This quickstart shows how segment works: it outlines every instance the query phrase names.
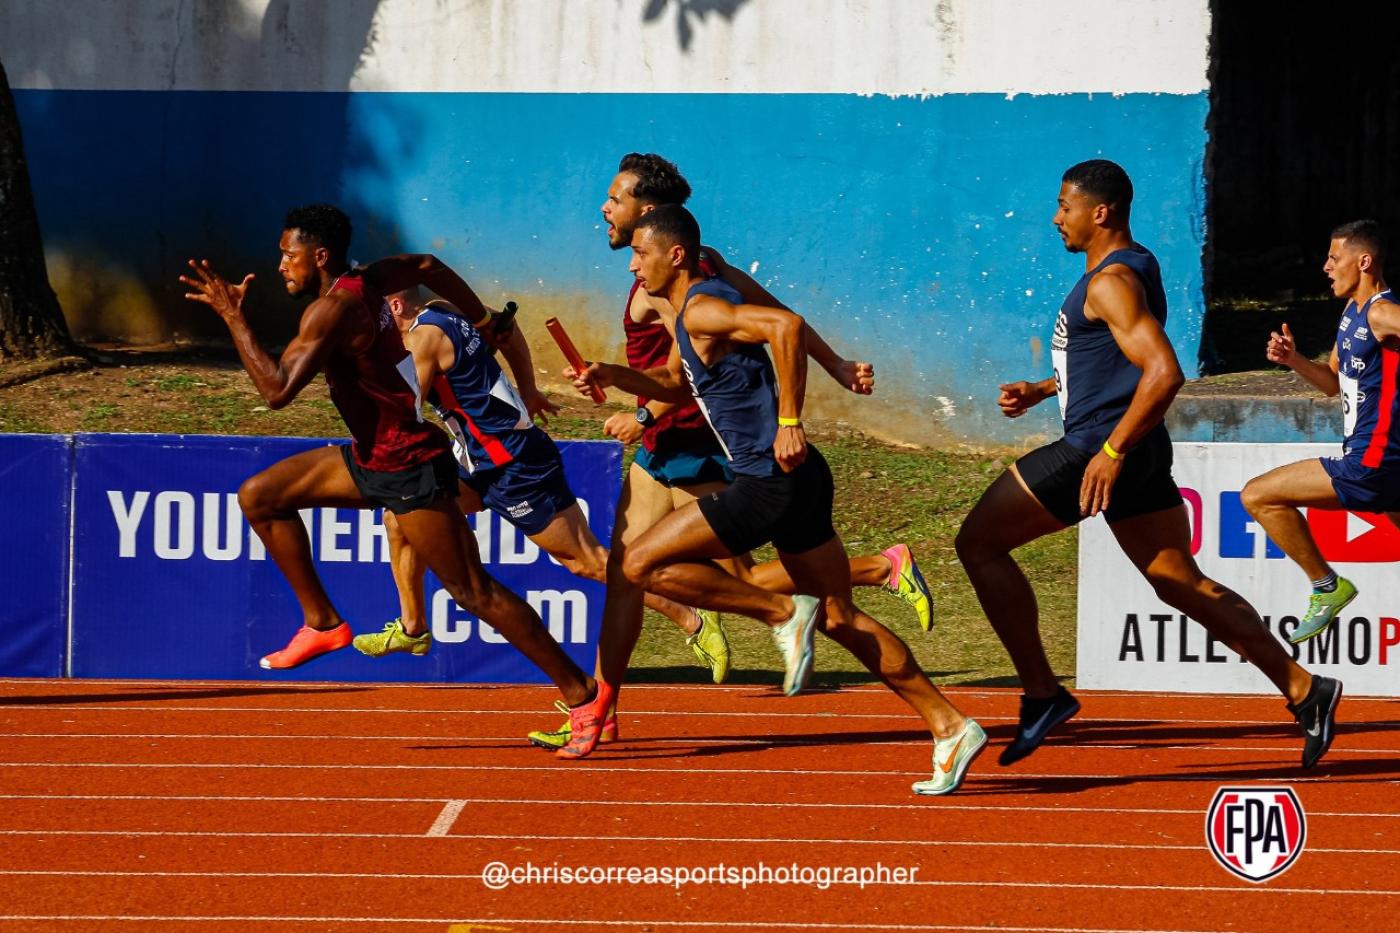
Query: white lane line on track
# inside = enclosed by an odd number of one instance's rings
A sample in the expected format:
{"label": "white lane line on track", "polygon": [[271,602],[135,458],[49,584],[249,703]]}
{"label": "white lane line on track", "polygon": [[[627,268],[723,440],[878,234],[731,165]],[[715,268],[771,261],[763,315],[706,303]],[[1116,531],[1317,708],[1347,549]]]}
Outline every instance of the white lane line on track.
{"label": "white lane line on track", "polygon": [[[987,847],[1140,850],[1154,851],[1173,850],[1201,852],[1203,845],[1060,842],[1054,841],[1008,841],[907,839],[771,838],[703,836],[646,836],[640,835],[612,836],[592,835],[464,834],[439,836],[444,840],[467,841],[547,842],[552,841],[672,843],[717,843],[728,844],[948,847]],[[390,839],[424,839],[421,833],[290,832],[190,830],[0,830],[0,836],[241,838]],[[1320,848],[1309,846],[1306,851],[1315,854],[1380,855],[1400,855],[1400,849]]]}
{"label": "white lane line on track", "polygon": [[496,924],[539,925],[552,927],[575,926],[602,928],[622,926],[635,927],[758,929],[913,931],[974,931],[978,933],[1005,931],[1012,933],[1216,933],[1212,931],[1177,929],[1054,927],[1039,925],[1035,927],[879,923],[875,924],[812,922],[789,923],[765,921],[667,920],[626,920],[601,918],[438,918],[307,917],[297,916],[122,916],[99,915],[0,915],[0,921],[151,922],[236,922],[420,924],[446,924],[489,929]]}
{"label": "white lane line on track", "polygon": [[[215,741],[220,740],[256,741],[268,740],[349,741],[481,742],[510,742],[524,748],[526,743],[517,735],[501,736],[458,735],[362,735],[263,733],[58,733],[0,732],[0,738],[63,739],[109,740],[114,739]],[[1252,746],[1223,745],[1105,744],[1089,742],[1061,743],[1043,746],[1048,749],[1077,750],[1214,752],[1218,751],[1281,752],[1296,755],[1294,745]],[[795,747],[825,747],[831,744],[829,740],[794,737],[736,737],[729,738],[647,738],[639,743],[647,746],[748,745]],[[1400,755],[1400,748],[1346,748],[1333,746],[1331,754]],[[860,745],[902,746],[918,740],[894,739],[861,740]],[[630,740],[623,737],[618,744],[627,745]]]}
{"label": "white lane line on track", "polygon": [[[986,881],[920,880],[906,882],[882,881],[846,881],[832,879],[831,885],[908,887],[913,886],[938,887],[1003,887],[1037,889],[1053,889],[1066,888],[1111,891],[1168,891],[1186,893],[1228,893],[1232,895],[1243,892],[1282,894],[1400,897],[1400,890],[1295,888],[1231,885],[1111,884],[1063,881],[1045,882],[1028,882],[999,879]],[[481,873],[366,873],[344,872],[144,871],[15,870],[0,870],[0,876],[164,878],[223,878],[393,879],[417,881],[459,881],[482,880]]]}
{"label": "white lane line on track", "polygon": [[[219,688],[258,690],[280,693],[291,691],[308,692],[342,692],[346,689],[399,691],[488,691],[511,690],[535,691],[554,696],[554,688],[547,685],[515,684],[423,683],[355,681],[341,682],[284,682],[265,680],[172,680],[73,678],[30,678],[0,677],[0,683],[34,687],[62,684],[75,690],[94,685],[127,687],[135,690],[155,687],[171,689],[196,689]],[[1075,688],[1075,696],[1145,698],[1169,698],[1215,700],[1274,701],[1273,694],[1218,693],[1212,694],[1145,691],[1105,691]],[[775,690],[775,685],[750,683],[717,685],[705,683],[627,683],[628,692],[656,691],[661,692],[743,692]],[[1013,687],[991,688],[953,685],[940,685],[942,692],[970,696],[1015,697],[1020,691]],[[887,689],[877,684],[856,684],[832,688],[841,693],[887,694]],[[1400,698],[1347,695],[1349,699],[1357,699],[1400,702]]]}
{"label": "white lane line on track", "polygon": [[424,835],[431,837],[437,837],[446,836],[466,805],[467,801],[460,799],[453,799],[447,801],[431,826]]}
{"label": "white lane line on track", "polygon": [[[308,714],[450,716],[547,716],[553,714],[541,709],[450,709],[394,708],[253,707],[237,706],[118,706],[85,704],[73,706],[58,704],[27,704],[15,707],[16,713],[34,710],[61,710],[67,713],[91,712],[102,713],[114,711],[133,712],[250,713],[264,716],[287,714]],[[800,712],[766,711],[701,711],[646,709],[630,709],[619,714],[623,721],[636,716],[724,718],[795,719],[822,721],[879,720],[897,722],[916,727],[919,719],[908,713],[869,713],[830,711]],[[1292,725],[1281,719],[1177,719],[1145,720],[1141,717],[1080,717],[1073,720],[1077,724],[1102,723],[1124,723],[1137,725],[1149,735],[1154,728],[1209,725],[1287,727]],[[1350,723],[1341,723],[1336,732],[1340,735],[1355,731],[1352,727],[1387,724],[1361,720]],[[977,715],[976,720],[983,722],[1016,722],[1018,717]],[[6,708],[0,700],[0,712]]]}
{"label": "white lane line on track", "polygon": [[[557,694],[549,685],[508,684],[418,683],[355,681],[345,682],[281,682],[265,680],[166,680],[75,678],[28,678],[0,677],[0,684],[36,687],[62,684],[78,691],[87,686],[117,686],[140,690],[154,687],[192,690],[214,688],[244,689],[279,694],[290,692],[321,693],[342,692],[349,688],[354,690],[492,692],[503,690],[537,691],[551,698]],[[1168,698],[1213,701],[1247,701],[1276,704],[1277,698],[1274,694],[1217,693],[1213,694],[1147,691],[1105,691],[1075,688],[1075,696],[1156,700]],[[735,692],[776,691],[776,684],[683,684],[627,683],[627,692]],[[942,692],[968,696],[1013,697],[1020,695],[1016,687],[988,688],[940,685]],[[874,683],[836,687],[833,692],[888,695],[887,689]],[[1400,697],[1347,694],[1347,699],[1400,704]]]}
{"label": "white lane line on track", "polygon": [[[701,768],[652,768],[625,766],[607,766],[595,761],[591,767],[572,764],[529,766],[503,765],[336,764],[277,763],[97,762],[28,762],[0,761],[0,767],[52,768],[179,769],[339,770],[438,771],[463,772],[548,772],[555,775],[570,774],[697,774],[706,776],[775,774],[822,777],[839,776],[885,776],[921,779],[923,772],[887,770]],[[1096,774],[1056,773],[1010,773],[982,776],[1003,782],[1032,779],[1075,780],[1100,780],[1123,784],[1137,782],[1221,782],[1220,776],[1205,774],[1166,775]],[[1370,778],[1349,779],[1321,776],[1292,776],[1286,779],[1290,783],[1316,783],[1342,786],[1400,783],[1400,778],[1381,780]]]}
{"label": "white lane line on track", "polygon": [[[841,809],[906,810],[930,811],[931,804],[911,804],[826,802],[704,801],[697,800],[667,801],[590,800],[573,797],[557,799],[511,798],[461,798],[467,805],[619,806],[701,808]],[[46,794],[0,794],[0,800],[58,800],[194,802],[199,801],[324,803],[445,804],[454,799],[445,797],[352,797],[232,795]],[[943,801],[936,805],[937,811],[1084,813],[1121,813],[1202,816],[1202,809],[1046,806],[954,804]],[[1337,812],[1308,810],[1308,818],[1400,818],[1400,812]]]}

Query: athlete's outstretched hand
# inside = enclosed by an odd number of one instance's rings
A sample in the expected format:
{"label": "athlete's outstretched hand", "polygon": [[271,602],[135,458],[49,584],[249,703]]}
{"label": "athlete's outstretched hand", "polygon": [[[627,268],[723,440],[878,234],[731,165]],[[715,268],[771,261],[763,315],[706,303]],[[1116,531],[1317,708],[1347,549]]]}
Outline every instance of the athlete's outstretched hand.
{"label": "athlete's outstretched hand", "polygon": [[225,320],[241,315],[241,308],[249,283],[256,277],[249,273],[238,286],[233,285],[212,270],[207,260],[196,261],[190,258],[188,264],[198,278],[193,278],[188,275],[181,275],[178,280],[195,290],[184,295],[186,299],[207,304]]}
{"label": "athlete's outstretched hand", "polygon": [[521,391],[521,399],[526,406],[526,410],[532,421],[537,417],[543,424],[548,425],[548,414],[558,414],[559,408],[555,405],[542,393],[537,389],[527,392]]}
{"label": "athlete's outstretched hand", "polygon": [[1290,368],[1294,368],[1300,356],[1296,348],[1296,343],[1287,323],[1282,323],[1282,333],[1272,331],[1266,350],[1266,356],[1272,362]]}
{"label": "athlete's outstretched hand", "polygon": [[1032,407],[1048,397],[1044,392],[1041,383],[1033,383],[1023,380],[1012,383],[999,385],[1000,393],[997,403],[1005,416],[1009,418],[1019,417]]}
{"label": "athlete's outstretched hand", "polygon": [[645,429],[637,420],[633,412],[618,412],[609,417],[605,422],[603,428],[605,434],[627,444],[631,444],[640,440]]}
{"label": "athlete's outstretched hand", "polygon": [[806,459],[807,446],[804,428],[800,424],[793,426],[778,426],[773,448],[776,461],[785,472],[790,472],[802,464]]}
{"label": "athlete's outstretched hand", "polygon": [[873,364],[866,362],[843,360],[836,367],[832,375],[846,388],[856,394],[869,395],[873,394],[875,381]]}
{"label": "athlete's outstretched hand", "polygon": [[1122,470],[1123,460],[1114,460],[1101,450],[1091,460],[1086,468],[1081,485],[1080,498],[1080,516],[1091,517],[1106,509],[1110,503],[1112,489]]}

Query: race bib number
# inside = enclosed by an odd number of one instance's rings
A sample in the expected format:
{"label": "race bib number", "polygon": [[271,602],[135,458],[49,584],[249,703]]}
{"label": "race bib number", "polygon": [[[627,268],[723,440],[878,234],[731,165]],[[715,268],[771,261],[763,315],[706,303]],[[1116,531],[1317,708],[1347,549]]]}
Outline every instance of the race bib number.
{"label": "race bib number", "polygon": [[1067,350],[1052,349],[1052,360],[1056,392],[1062,421],[1066,416],[1068,397],[1067,370]]}
{"label": "race bib number", "polygon": [[1344,426],[1344,437],[1350,437],[1356,425],[1358,408],[1361,402],[1361,395],[1359,385],[1356,379],[1344,373],[1339,373],[1340,393]]}

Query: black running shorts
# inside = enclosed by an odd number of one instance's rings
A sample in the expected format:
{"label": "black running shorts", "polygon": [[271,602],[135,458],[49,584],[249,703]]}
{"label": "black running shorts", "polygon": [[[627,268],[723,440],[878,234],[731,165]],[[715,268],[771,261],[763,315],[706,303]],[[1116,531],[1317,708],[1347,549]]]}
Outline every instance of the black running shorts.
{"label": "black running shorts", "polygon": [[[1169,433],[1160,425],[1125,455],[1122,470],[1110,493],[1110,504],[1103,514],[1109,523],[1178,506],[1183,502],[1179,489],[1171,475],[1173,456]],[[1080,513],[1080,493],[1085,469],[1095,454],[1083,451],[1063,439],[1030,452],[1016,462],[1017,471],[1036,499],[1060,522],[1072,526],[1082,520]]]}
{"label": "black running shorts", "polygon": [[828,464],[817,449],[809,443],[805,461],[792,472],[769,477],[740,475],[725,489],[697,499],[700,510],[715,534],[731,554],[742,554],[770,541],[779,552],[801,554],[828,542],[836,535],[832,522],[834,484]]}
{"label": "black running shorts", "polygon": [[384,508],[396,514],[403,514],[426,507],[442,497],[455,497],[458,489],[457,463],[451,451],[445,451],[429,461],[400,471],[384,472],[365,469],[354,460],[350,445],[342,445],[340,449],[347,468],[362,497],[375,506]]}

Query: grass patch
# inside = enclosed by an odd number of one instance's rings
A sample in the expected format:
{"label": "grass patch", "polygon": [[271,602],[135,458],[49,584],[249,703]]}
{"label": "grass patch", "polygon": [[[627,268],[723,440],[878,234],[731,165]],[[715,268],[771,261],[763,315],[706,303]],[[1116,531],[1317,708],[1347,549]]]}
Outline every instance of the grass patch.
{"label": "grass patch", "polygon": [[43,420],[36,418],[12,404],[0,403],[0,432],[11,433],[52,433],[51,427]]}

